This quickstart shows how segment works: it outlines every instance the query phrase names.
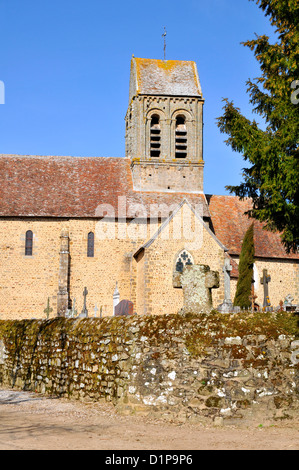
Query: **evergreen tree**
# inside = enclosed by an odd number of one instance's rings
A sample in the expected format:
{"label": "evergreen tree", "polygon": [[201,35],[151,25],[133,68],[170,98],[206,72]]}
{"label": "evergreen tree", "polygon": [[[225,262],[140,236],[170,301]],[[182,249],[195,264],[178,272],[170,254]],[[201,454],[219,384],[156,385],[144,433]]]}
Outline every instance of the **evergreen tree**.
{"label": "evergreen tree", "polygon": [[254,225],[253,222],[248,229],[245,235],[243,240],[239,263],[239,275],[236,292],[234,300],[234,306],[249,308],[251,305],[250,297],[251,293],[251,289],[253,278],[254,252]]}
{"label": "evergreen tree", "polygon": [[256,0],[257,4],[269,18],[276,31],[277,41],[271,45],[268,35],[259,36],[242,44],[252,50],[260,65],[261,77],[247,82],[250,99],[254,112],[258,114],[267,126],[263,131],[255,120],[251,121],[242,115],[239,108],[235,107],[233,102],[225,99],[224,114],[217,120],[220,131],[230,136],[226,142],[235,151],[242,153],[249,166],[243,170],[243,182],[238,186],[226,186],[230,191],[242,199],[246,196],[252,198],[253,206],[248,215],[266,224],[267,229],[280,232],[286,251],[296,251],[299,244],[299,104],[299,92],[299,0]]}

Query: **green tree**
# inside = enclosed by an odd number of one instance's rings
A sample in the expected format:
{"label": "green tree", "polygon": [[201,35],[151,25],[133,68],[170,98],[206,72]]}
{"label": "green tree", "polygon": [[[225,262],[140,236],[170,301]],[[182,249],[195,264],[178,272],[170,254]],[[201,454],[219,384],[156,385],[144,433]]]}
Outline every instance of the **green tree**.
{"label": "green tree", "polygon": [[272,45],[267,35],[257,37],[242,44],[251,49],[259,63],[262,75],[253,81],[247,80],[249,101],[253,106],[253,112],[261,116],[265,129],[261,128],[256,121],[247,119],[231,101],[225,99],[224,114],[218,120],[219,130],[229,136],[226,142],[235,151],[241,153],[248,166],[243,169],[243,180],[239,186],[226,186],[229,190],[241,199],[247,196],[252,199],[252,209],[247,213],[251,217],[265,223],[267,229],[280,232],[282,241],[287,251],[296,251],[299,244],[299,107],[297,96],[299,92],[299,34],[298,22],[299,18],[299,0],[256,0],[257,4],[263,11],[275,28],[277,40]]}
{"label": "green tree", "polygon": [[254,224],[252,223],[248,229],[245,235],[242,243],[242,247],[240,255],[239,268],[239,275],[236,292],[234,300],[234,306],[249,308],[251,305],[250,297],[253,278],[253,270],[255,250],[254,247]]}

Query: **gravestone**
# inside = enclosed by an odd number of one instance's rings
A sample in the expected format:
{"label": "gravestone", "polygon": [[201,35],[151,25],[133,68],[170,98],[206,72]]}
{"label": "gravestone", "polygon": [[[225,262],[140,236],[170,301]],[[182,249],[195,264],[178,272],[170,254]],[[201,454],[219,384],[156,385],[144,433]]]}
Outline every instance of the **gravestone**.
{"label": "gravestone", "polygon": [[263,272],[263,276],[260,281],[261,283],[264,287],[264,298],[263,307],[269,307],[271,304],[269,297],[269,284],[271,280],[271,278],[266,269],[264,269]]}
{"label": "gravestone", "polygon": [[182,311],[188,313],[209,313],[213,309],[212,298],[212,288],[219,288],[219,273],[215,271],[211,271],[209,266],[203,265],[193,265],[191,266],[186,266],[181,276],[181,284],[183,289],[184,299],[184,305]]}
{"label": "gravestone", "polygon": [[230,272],[232,271],[232,267],[228,258],[226,258],[225,261],[223,269],[224,275],[224,300],[222,304],[218,306],[217,310],[222,313],[226,313],[233,312],[234,308],[233,304],[231,300],[230,283]]}
{"label": "gravestone", "polygon": [[77,313],[78,313],[76,309],[76,300],[75,297],[72,303],[72,308],[70,309],[68,309],[68,313],[67,314],[68,318],[73,318],[77,317]]}
{"label": "gravestone", "polygon": [[86,287],[85,286],[83,293],[84,301],[83,308],[80,315],[78,316],[81,318],[87,318],[88,316],[88,311],[86,305],[86,300],[88,293],[88,291]]}
{"label": "gravestone", "polygon": [[113,315],[115,315],[115,309],[118,304],[119,304],[120,298],[120,294],[118,288],[118,284],[116,281],[116,285],[113,295]]}
{"label": "gravestone", "polygon": [[97,304],[95,304],[94,311],[94,318],[98,317],[97,316],[98,309]]}
{"label": "gravestone", "polygon": [[295,312],[296,310],[296,305],[292,305],[294,304],[292,303],[294,299],[291,294],[288,294],[285,299],[283,304],[284,310],[284,311],[291,312]]}
{"label": "gravestone", "polygon": [[128,300],[124,299],[115,307],[115,316],[128,316],[133,315],[133,302],[132,302]]}

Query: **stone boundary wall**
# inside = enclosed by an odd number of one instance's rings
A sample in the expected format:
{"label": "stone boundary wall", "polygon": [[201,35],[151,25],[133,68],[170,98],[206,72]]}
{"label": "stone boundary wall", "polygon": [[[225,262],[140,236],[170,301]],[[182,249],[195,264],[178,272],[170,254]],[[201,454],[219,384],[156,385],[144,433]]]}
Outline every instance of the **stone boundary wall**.
{"label": "stone boundary wall", "polygon": [[107,317],[100,319],[72,319],[0,321],[0,385],[76,399],[103,400],[111,401],[121,413],[134,413],[184,422],[198,422],[249,417],[261,412],[274,419],[294,418],[299,408],[299,342],[296,333],[298,319],[288,314],[257,313],[245,319],[245,314],[225,315],[213,312],[209,315],[182,314],[159,316]]}

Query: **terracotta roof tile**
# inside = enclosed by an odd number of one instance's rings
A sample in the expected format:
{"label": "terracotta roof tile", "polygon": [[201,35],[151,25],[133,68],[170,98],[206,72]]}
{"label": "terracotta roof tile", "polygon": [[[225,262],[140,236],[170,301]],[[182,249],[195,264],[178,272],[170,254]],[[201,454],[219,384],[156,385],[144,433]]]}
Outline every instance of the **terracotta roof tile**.
{"label": "terracotta roof tile", "polygon": [[275,258],[284,258],[299,259],[299,254],[291,253],[287,254],[281,242],[279,233],[274,233],[265,229],[263,224],[250,218],[243,214],[252,207],[251,199],[245,198],[242,202],[238,197],[232,196],[227,196],[207,195],[207,199],[212,220],[214,232],[217,237],[229,250],[229,255],[239,255],[241,251],[242,243],[245,234],[251,223],[254,222],[254,232],[255,254],[258,257]]}
{"label": "terracotta roof tile", "polygon": [[[221,243],[228,248],[230,255],[239,255],[244,235],[251,222],[243,213],[251,207],[250,199],[242,201],[232,196],[205,196],[201,194],[154,192],[146,192],[134,191],[129,158],[29,156],[0,155],[0,217],[21,217],[94,218],[105,215],[98,211],[105,205],[111,206],[114,216],[122,216],[124,212],[119,213],[119,201],[125,199],[127,216],[135,218],[141,204],[146,210],[146,214],[150,216],[151,204],[166,208],[161,217],[169,217],[169,207],[174,204],[180,204],[185,197],[192,206],[201,204],[204,218],[211,215],[214,232]],[[280,240],[279,234],[264,230],[262,224],[255,222],[255,249],[257,257],[299,259],[299,254],[286,254]]]}
{"label": "terracotta roof tile", "polygon": [[129,158],[82,157],[28,156],[0,155],[0,216],[28,216],[59,217],[95,217],[103,215],[103,205],[110,205],[113,212],[117,217],[119,208],[122,209],[122,198],[125,198],[127,215],[133,219],[138,205],[144,205],[149,216],[150,212],[150,204],[165,205],[165,216],[169,216],[168,207],[173,204],[179,204],[185,196],[191,204],[203,204],[203,216],[209,216],[205,197],[201,194],[197,195],[180,193],[146,192],[134,191]]}

